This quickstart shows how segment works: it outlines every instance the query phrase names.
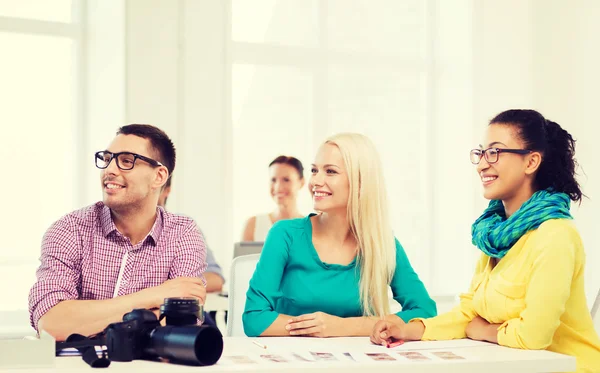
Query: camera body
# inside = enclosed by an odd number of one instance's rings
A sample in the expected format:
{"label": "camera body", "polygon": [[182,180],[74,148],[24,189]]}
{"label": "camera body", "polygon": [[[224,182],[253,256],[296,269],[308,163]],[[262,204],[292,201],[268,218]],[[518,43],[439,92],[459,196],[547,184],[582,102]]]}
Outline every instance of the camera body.
{"label": "camera body", "polygon": [[[105,342],[110,360],[116,361],[131,361],[135,359],[149,359],[166,358],[172,362],[196,365],[211,365],[217,362],[222,353],[223,345],[223,339],[219,329],[212,327],[198,325],[198,320],[203,321],[201,307],[196,299],[184,298],[167,298],[161,308],[161,317],[159,321],[152,311],[144,309],[135,309],[123,316],[123,322],[112,323],[105,330]],[[161,326],[160,321],[166,316],[166,326]]]}
{"label": "camera body", "polygon": [[136,309],[124,315],[123,322],[115,323],[110,324],[105,330],[105,339],[108,352],[111,360],[118,361],[131,361],[135,359],[152,358],[156,358],[156,356],[149,356],[146,350],[154,330],[161,326],[159,321],[153,312],[146,309]]}

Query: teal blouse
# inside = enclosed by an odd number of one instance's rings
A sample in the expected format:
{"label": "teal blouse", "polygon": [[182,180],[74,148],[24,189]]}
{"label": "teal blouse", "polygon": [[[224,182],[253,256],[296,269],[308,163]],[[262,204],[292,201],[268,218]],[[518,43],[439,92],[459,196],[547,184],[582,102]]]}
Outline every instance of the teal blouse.
{"label": "teal blouse", "polygon": [[[304,218],[279,221],[270,229],[255,271],[250,281],[245,307],[242,319],[246,335],[253,337],[259,336],[272,324],[279,314],[295,316],[319,311],[341,317],[354,317],[363,316],[360,302],[359,289],[360,271],[356,264],[356,257],[350,265],[329,264],[321,261],[312,243],[312,234],[311,215]],[[429,318],[437,315],[436,305],[413,269],[400,243],[396,239],[396,269],[390,285],[395,300],[401,305],[403,309],[396,314],[405,321],[415,318]]]}

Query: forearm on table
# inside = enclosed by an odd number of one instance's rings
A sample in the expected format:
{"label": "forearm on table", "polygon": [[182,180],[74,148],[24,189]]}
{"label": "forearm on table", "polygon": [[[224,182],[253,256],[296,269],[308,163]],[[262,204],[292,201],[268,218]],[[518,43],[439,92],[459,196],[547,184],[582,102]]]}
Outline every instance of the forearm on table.
{"label": "forearm on table", "polygon": [[221,291],[223,286],[224,282],[223,278],[218,274],[213,272],[204,272],[204,276],[206,281],[206,291],[209,292],[214,292]]}
{"label": "forearm on table", "polygon": [[275,336],[290,336],[290,332],[285,328],[288,324],[289,320],[293,318],[293,316],[285,315],[280,313],[275,320],[261,333],[260,337]]}
{"label": "forearm on table", "polygon": [[106,328],[110,323],[122,321],[123,315],[131,311],[135,308],[145,308],[150,309],[156,306],[150,297],[142,291],[139,292],[106,300],[68,300],[62,301],[45,313],[40,319],[38,323],[38,330],[44,330],[51,335],[58,341],[66,340],[68,336],[74,333],[81,334],[87,336],[97,334]]}
{"label": "forearm on table", "polygon": [[[370,336],[376,323],[383,319],[376,316],[363,316],[361,317],[354,317],[340,318],[340,324],[338,330],[337,336],[341,337],[352,336]],[[384,320],[394,323],[404,323],[396,314],[390,314],[385,316]]]}

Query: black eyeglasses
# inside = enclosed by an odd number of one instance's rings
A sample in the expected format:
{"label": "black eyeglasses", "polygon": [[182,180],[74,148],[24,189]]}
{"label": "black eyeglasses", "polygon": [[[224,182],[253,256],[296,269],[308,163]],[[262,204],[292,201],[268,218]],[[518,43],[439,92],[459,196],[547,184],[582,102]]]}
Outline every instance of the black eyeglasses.
{"label": "black eyeglasses", "polygon": [[95,163],[97,168],[102,169],[106,169],[109,165],[112,160],[115,159],[117,167],[122,170],[130,170],[134,168],[135,163],[138,158],[146,162],[155,167],[163,166],[163,164],[157,161],[147,157],[134,153],[129,152],[125,152],[113,153],[109,151],[99,151],[95,153]]}
{"label": "black eyeglasses", "polygon": [[476,165],[480,163],[482,157],[486,157],[485,158],[488,164],[492,164],[497,162],[499,158],[499,153],[510,153],[523,155],[528,154],[532,152],[531,150],[519,149],[490,148],[487,149],[472,149],[470,152],[470,159],[472,164]]}

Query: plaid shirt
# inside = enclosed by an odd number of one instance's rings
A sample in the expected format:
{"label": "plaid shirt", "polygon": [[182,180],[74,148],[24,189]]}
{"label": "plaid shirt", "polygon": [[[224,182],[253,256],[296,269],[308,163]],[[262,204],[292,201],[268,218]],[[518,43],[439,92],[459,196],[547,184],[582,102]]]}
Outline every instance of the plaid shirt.
{"label": "plaid shirt", "polygon": [[31,325],[37,330],[38,321],[47,311],[63,300],[101,300],[134,293],[150,287],[158,286],[167,280],[179,277],[201,277],[206,268],[206,248],[203,236],[192,219],[164,211],[162,208],[157,208],[157,218],[149,234],[139,243],[135,245],[118,231],[111,217],[110,209],[101,202],[95,204],[68,214],[53,224],[47,231],[43,239],[40,259],[41,263],[37,271],[37,280],[29,294],[29,308]]}

